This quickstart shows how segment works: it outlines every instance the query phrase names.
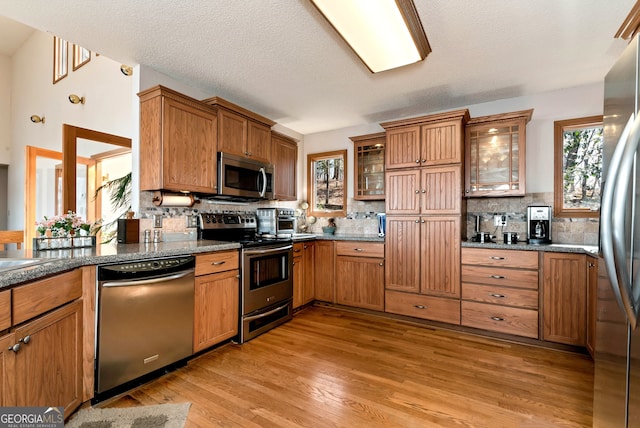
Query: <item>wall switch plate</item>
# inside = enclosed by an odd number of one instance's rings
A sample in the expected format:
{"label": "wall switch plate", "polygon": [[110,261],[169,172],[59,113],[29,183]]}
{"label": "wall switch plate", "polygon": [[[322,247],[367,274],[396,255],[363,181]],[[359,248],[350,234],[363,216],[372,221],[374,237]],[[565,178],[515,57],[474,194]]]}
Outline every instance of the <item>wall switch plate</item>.
{"label": "wall switch plate", "polygon": [[506,227],[507,225],[507,216],[505,215],[494,215],[494,226],[497,227]]}
{"label": "wall switch plate", "polygon": [[193,214],[195,215],[186,215],[186,228],[197,228],[198,226],[198,219],[197,215]]}
{"label": "wall switch plate", "polygon": [[162,228],[162,217],[164,216],[160,215],[156,214],[157,215],[153,215],[153,220],[154,228]]}

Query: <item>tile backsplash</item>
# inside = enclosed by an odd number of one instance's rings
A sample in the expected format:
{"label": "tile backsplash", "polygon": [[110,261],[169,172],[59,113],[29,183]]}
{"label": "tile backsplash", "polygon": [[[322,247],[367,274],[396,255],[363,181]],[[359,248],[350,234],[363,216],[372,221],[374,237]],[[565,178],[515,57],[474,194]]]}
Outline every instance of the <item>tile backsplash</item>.
{"label": "tile backsplash", "polygon": [[[536,193],[527,194],[523,197],[489,198],[468,198],[467,203],[467,237],[473,237],[475,230],[475,216],[481,216],[480,231],[487,232],[497,236],[498,241],[501,242],[503,232],[517,232],[520,240],[527,240],[526,214],[528,205],[548,205],[553,207],[554,201],[554,192]],[[599,218],[552,218],[551,238],[554,243],[586,245],[598,245]],[[507,214],[507,227],[495,227],[492,218],[497,214]]]}

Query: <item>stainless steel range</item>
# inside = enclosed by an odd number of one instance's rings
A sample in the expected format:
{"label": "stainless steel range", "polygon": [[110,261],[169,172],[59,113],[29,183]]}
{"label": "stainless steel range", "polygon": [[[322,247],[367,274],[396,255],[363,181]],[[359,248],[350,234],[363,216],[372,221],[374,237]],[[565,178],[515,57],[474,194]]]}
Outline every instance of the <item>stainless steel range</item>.
{"label": "stainless steel range", "polygon": [[201,213],[199,221],[202,239],[238,242],[242,245],[241,254],[241,275],[239,343],[243,343],[291,319],[293,311],[293,241],[289,238],[270,238],[257,235],[257,223],[255,214],[246,212],[228,212],[226,213]]}

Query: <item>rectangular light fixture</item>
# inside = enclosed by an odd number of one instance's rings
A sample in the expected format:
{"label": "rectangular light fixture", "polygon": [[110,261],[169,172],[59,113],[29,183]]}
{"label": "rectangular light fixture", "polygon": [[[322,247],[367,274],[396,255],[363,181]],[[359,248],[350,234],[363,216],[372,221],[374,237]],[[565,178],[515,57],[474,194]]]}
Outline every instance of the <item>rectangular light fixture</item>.
{"label": "rectangular light fixture", "polygon": [[372,73],[375,73],[422,61],[431,51],[430,46],[415,7],[413,0],[310,0],[314,5],[351,48]]}

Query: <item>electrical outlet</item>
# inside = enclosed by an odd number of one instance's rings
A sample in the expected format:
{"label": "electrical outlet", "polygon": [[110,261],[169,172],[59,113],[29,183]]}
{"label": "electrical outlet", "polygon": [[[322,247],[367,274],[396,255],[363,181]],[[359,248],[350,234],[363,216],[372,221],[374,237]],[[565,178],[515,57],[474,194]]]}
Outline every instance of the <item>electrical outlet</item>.
{"label": "electrical outlet", "polygon": [[494,215],[494,226],[497,227],[506,227],[507,225],[507,215],[505,214],[501,215]]}
{"label": "electrical outlet", "polygon": [[195,215],[186,215],[186,228],[197,228],[198,226],[198,219],[197,215],[193,214]]}
{"label": "electrical outlet", "polygon": [[153,218],[154,228],[162,228],[162,217],[164,216],[160,215],[156,214],[157,215],[153,215]]}

